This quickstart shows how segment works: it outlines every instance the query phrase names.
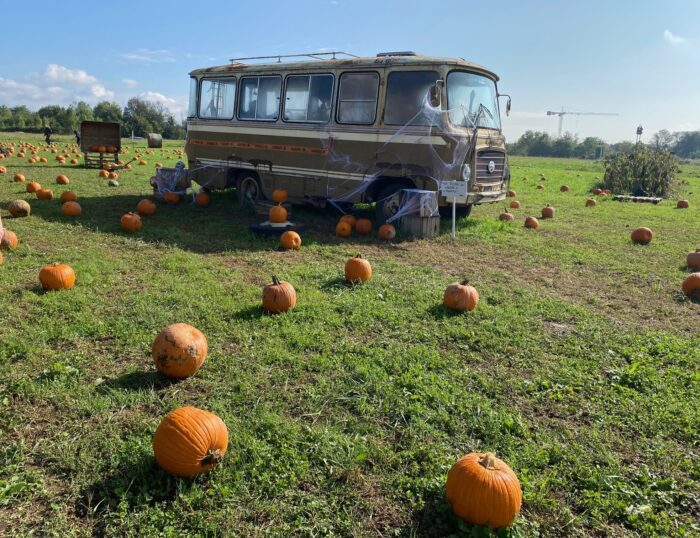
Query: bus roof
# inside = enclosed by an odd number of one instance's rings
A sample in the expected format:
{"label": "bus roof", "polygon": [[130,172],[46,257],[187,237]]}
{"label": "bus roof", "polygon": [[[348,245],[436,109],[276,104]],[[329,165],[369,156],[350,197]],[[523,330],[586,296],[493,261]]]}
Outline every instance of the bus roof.
{"label": "bus roof", "polygon": [[282,71],[302,71],[332,69],[366,69],[374,67],[403,66],[424,66],[445,65],[465,68],[469,70],[482,73],[497,81],[500,79],[495,73],[480,65],[460,58],[453,58],[417,55],[396,54],[398,55],[381,55],[370,57],[359,57],[282,62],[278,61],[271,63],[243,63],[235,61],[225,65],[208,67],[197,69],[190,72],[190,76],[197,76],[214,74],[221,75],[244,73],[277,72]]}

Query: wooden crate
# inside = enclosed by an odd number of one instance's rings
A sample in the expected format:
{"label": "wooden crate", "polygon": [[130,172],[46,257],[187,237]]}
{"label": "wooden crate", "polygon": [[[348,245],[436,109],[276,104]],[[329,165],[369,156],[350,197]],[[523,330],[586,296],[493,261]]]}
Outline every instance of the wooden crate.
{"label": "wooden crate", "polygon": [[404,234],[416,237],[425,238],[429,238],[436,237],[440,232],[440,216],[426,217],[422,217],[415,215],[407,215],[399,219],[399,228]]}
{"label": "wooden crate", "polygon": [[[255,206],[255,215],[261,217],[268,218],[270,208],[274,205],[277,205],[277,203],[271,201],[263,200],[259,200]],[[288,220],[291,220],[292,214],[292,204],[286,202],[281,205],[287,210]]]}

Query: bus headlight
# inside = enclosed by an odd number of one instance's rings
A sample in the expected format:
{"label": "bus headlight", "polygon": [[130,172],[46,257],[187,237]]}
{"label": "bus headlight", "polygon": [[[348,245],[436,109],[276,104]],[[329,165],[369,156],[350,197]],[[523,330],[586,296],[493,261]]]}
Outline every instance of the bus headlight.
{"label": "bus headlight", "polygon": [[471,169],[470,164],[466,163],[463,165],[462,172],[462,178],[464,181],[468,181],[471,177]]}

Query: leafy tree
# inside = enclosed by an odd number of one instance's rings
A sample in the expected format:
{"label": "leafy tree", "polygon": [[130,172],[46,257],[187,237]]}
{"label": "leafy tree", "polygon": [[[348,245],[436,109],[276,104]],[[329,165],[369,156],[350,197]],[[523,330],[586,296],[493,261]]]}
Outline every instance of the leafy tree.
{"label": "leafy tree", "polygon": [[693,158],[700,158],[700,131],[695,131],[693,132],[688,132],[678,133],[677,143],[673,147],[673,151],[678,155],[682,157]]}
{"label": "leafy tree", "polygon": [[130,136],[132,132],[137,136],[146,136],[150,133],[162,133],[164,122],[163,114],[164,108],[161,104],[148,101],[134,97],[129,100],[124,110],[122,125],[122,136]]}
{"label": "leafy tree", "polygon": [[102,101],[95,106],[93,110],[93,116],[95,120],[107,122],[116,122],[118,123],[122,121],[122,109],[119,104],[106,101]]}

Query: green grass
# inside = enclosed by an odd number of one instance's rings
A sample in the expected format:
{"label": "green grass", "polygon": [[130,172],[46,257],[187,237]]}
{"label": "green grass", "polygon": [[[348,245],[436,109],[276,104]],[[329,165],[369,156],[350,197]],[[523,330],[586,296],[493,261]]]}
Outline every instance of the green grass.
{"label": "green grass", "polygon": [[[656,206],[600,200],[596,208],[583,207],[602,165],[586,161],[513,158],[513,188],[522,204],[512,224],[496,220],[504,204],[478,207],[458,227],[458,238],[381,244],[374,238],[334,238],[335,214],[295,207],[294,218],[307,226],[300,252],[280,252],[275,239],[252,236],[246,226],[256,219],[236,207],[232,192],[214,193],[212,207],[161,204],[139,234],[127,235],[119,228],[119,217],[149,193],[148,178],[156,159],[171,167],[175,158],[157,153],[146,166],[122,173],[116,189],[80,166],[30,165],[17,157],[0,161],[9,171],[0,177],[0,204],[4,225],[18,234],[21,244],[0,267],[0,535],[101,536],[489,536],[489,530],[467,526],[452,516],[443,495],[447,470],[461,455],[474,450],[492,450],[509,463],[522,480],[524,508],[509,533],[515,536],[700,536],[700,306],[679,294],[687,252],[700,246],[700,166],[683,165],[690,210],[676,210],[673,199]],[[162,416],[184,403],[219,414],[230,429],[230,449],[221,467],[192,481],[171,478],[156,466],[150,440]],[[173,383],[154,373],[149,347],[160,328],[175,322],[188,322],[206,333],[211,351],[202,369],[190,379]],[[261,288],[274,272],[295,285],[299,306],[288,315],[263,316],[260,309]],[[10,179],[17,170],[59,192],[75,189],[84,212],[77,220],[61,216],[59,201],[39,201]],[[440,304],[446,285],[467,275],[482,295],[478,309],[467,315],[451,315]],[[36,279],[40,268],[51,261],[66,261],[77,271],[77,286],[68,292],[42,293]],[[373,264],[371,282],[351,288],[341,281],[344,259],[361,251]],[[521,227],[526,214],[537,215],[546,202],[555,205],[558,214],[534,232]],[[29,199],[34,213],[27,219],[11,219],[4,208],[15,198]],[[629,243],[630,229],[644,225],[655,230],[654,242],[644,248]],[[72,180],[66,188],[51,183],[60,171]],[[544,190],[535,189],[540,171],[547,177]]]}

